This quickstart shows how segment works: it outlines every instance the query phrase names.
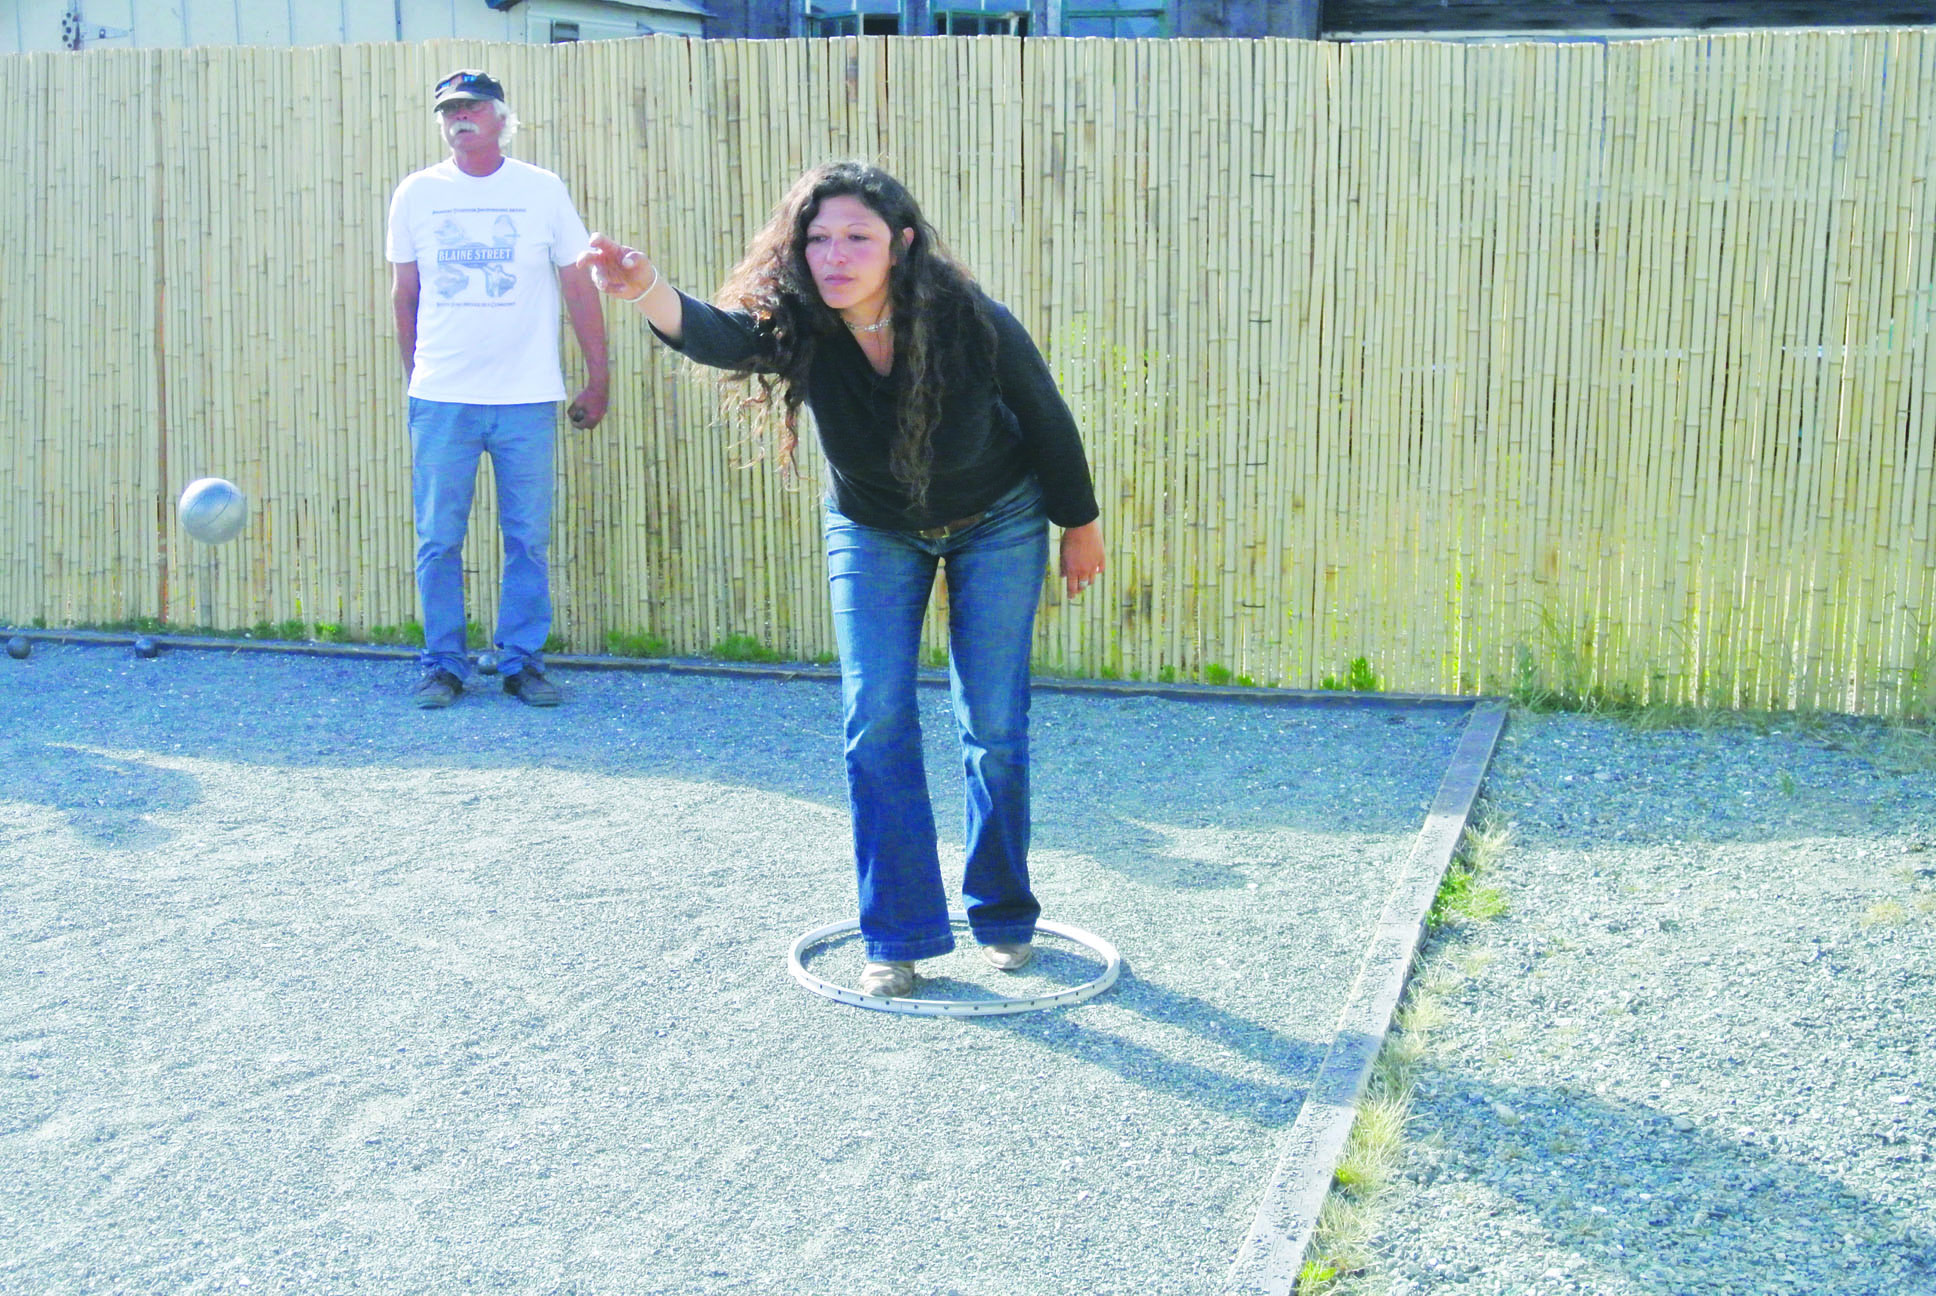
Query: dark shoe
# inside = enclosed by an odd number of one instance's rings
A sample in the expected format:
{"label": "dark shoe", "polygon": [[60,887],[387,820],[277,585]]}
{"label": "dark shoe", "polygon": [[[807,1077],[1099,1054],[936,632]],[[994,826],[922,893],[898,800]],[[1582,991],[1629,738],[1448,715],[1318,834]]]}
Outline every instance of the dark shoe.
{"label": "dark shoe", "polygon": [[1003,971],[1016,971],[1025,967],[1031,962],[1034,955],[1033,945],[1029,943],[1001,943],[982,946],[982,953],[987,962],[997,969]]}
{"label": "dark shoe", "polygon": [[416,706],[423,709],[438,709],[450,706],[463,690],[462,681],[452,673],[442,668],[435,668],[426,672],[414,690],[413,697]]}
{"label": "dark shoe", "polygon": [[533,707],[556,707],[562,702],[562,693],[543,674],[533,667],[525,666],[515,673],[504,677],[503,691]]}

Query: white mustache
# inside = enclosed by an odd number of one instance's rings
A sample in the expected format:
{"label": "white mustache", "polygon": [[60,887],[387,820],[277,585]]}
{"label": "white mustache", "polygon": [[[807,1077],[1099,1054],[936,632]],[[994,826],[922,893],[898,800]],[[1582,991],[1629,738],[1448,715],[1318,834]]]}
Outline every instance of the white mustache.
{"label": "white mustache", "polygon": [[480,128],[474,123],[466,121],[458,121],[451,124],[450,133],[455,136],[479,132]]}

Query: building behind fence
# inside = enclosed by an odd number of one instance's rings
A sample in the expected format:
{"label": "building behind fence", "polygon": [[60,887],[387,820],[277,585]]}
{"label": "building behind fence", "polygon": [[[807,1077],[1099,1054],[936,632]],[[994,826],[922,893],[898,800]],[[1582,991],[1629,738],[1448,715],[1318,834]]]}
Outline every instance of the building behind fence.
{"label": "building behind fence", "polygon": [[[1005,40],[615,41],[556,46],[443,43],[24,54],[0,59],[16,108],[0,122],[0,212],[0,623],[330,626],[363,637],[414,618],[408,448],[381,236],[395,180],[442,154],[424,99],[451,66],[489,66],[526,122],[514,150],[565,175],[589,223],[650,248],[676,283],[708,295],[796,170],[832,155],[877,158],[904,176],[956,250],[1041,341],[1089,436],[1112,560],[1104,581],[1078,604],[1047,588],[1036,657],[1043,668],[1086,675],[1234,679],[1303,687],[1354,677],[1413,691],[1598,690],[1656,700],[1910,713],[1931,709],[1936,669],[1936,246],[1936,41],[1925,31],[1753,34],[1604,45]],[[789,492],[718,415],[713,391],[613,309],[614,412],[594,433],[561,432],[554,565],[561,636],[579,652],[654,636],[682,655],[745,636],[790,659],[831,653],[814,482]],[[243,539],[212,551],[182,536],[171,503],[187,480],[212,473],[237,480],[255,506]],[[487,619],[499,567],[485,490],[467,558],[475,614]]]}
{"label": "building behind fence", "polygon": [[1379,39],[1400,36],[1470,39],[1639,37],[1748,28],[1902,26],[1936,23],[1936,0],[702,0],[167,0],[10,0],[11,18],[0,13],[0,51],[235,44],[284,45],[444,39],[549,43],[665,34],[737,39],[861,36],[1002,35],[1022,37]]}

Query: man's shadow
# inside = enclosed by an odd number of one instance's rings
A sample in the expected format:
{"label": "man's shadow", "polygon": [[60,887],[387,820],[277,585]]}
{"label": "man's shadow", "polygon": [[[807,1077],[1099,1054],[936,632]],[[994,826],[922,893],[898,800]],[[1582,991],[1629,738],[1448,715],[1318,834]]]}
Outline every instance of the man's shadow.
{"label": "man's shadow", "polygon": [[190,774],[104,755],[82,747],[19,739],[0,746],[0,800],[42,805],[63,814],[69,826],[91,846],[112,850],[136,851],[160,846],[173,839],[176,832],[155,822],[155,814],[185,810],[203,800],[199,782]]}

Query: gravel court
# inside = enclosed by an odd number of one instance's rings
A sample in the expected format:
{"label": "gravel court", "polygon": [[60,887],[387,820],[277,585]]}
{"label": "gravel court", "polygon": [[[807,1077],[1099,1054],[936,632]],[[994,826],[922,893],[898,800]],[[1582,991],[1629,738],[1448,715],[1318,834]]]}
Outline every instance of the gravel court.
{"label": "gravel court", "polygon": [[1379,1225],[1371,1270],[1347,1290],[1393,1296],[1427,1293],[1775,1296],[1931,1296],[1936,1293],[1936,775],[1928,738],[1855,719],[1646,732],[1590,716],[1514,715],[1488,779],[1489,812],[1513,831],[1495,876],[1510,901],[1503,917],[1449,932],[1427,959],[1465,975],[1441,994],[1442,1021],[1419,1073],[1403,1178]]}
{"label": "gravel court", "polygon": [[[1331,1032],[1372,925],[1459,736],[1458,709],[1273,707],[1045,692],[1037,695],[1036,881],[1048,916],[1103,935],[1124,952],[1123,980],[1093,1002],[1044,1014],[962,1020],[869,1013],[807,994],[784,970],[793,937],[852,911],[836,688],[826,682],[560,670],[567,706],[535,713],[484,684],[445,714],[409,708],[405,663],[183,650],[139,662],[120,649],[45,644],[0,672],[8,760],[0,768],[0,922],[10,954],[0,972],[8,1081],[0,1101],[0,1162],[24,1189],[0,1200],[0,1285],[6,1291],[491,1290],[560,1292],[1161,1293],[1217,1291]],[[959,872],[959,781],[944,693],[923,695],[947,871]],[[923,968],[983,991],[1026,989],[964,953]],[[1035,983],[1083,980],[1095,966],[1080,951],[1055,949]],[[857,972],[858,950],[835,942],[813,960],[821,975]]]}

